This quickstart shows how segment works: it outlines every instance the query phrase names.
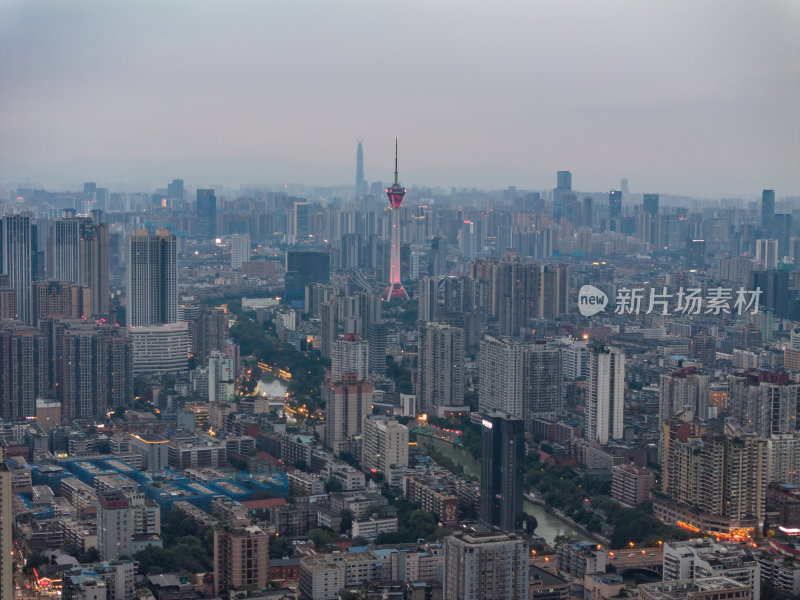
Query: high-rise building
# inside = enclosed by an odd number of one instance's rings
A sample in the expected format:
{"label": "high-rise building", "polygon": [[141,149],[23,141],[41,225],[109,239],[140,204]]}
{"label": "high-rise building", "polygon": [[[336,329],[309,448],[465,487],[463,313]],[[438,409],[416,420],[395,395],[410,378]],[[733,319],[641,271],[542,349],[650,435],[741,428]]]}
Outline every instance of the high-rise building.
{"label": "high-rise building", "polygon": [[91,289],[86,286],[80,286],[64,281],[38,281],[33,283],[32,291],[34,314],[34,322],[38,325],[43,319],[58,318],[80,318],[92,315],[92,302]]}
{"label": "high-rise building", "polygon": [[525,421],[527,430],[531,431],[534,419],[556,420],[561,412],[563,397],[563,370],[561,349],[541,343],[525,344],[506,338],[497,338],[486,335],[481,343],[479,365],[480,374],[479,405],[480,410],[501,410]]}
{"label": "high-rise building", "polygon": [[54,355],[56,391],[65,417],[69,419],[89,419],[105,416],[107,412],[122,407],[129,407],[134,398],[133,383],[133,347],[130,338],[123,335],[121,329],[108,325],[102,325],[81,319],[62,319],[52,325],[53,339],[58,350]]}
{"label": "high-rise building", "polygon": [[524,424],[522,420],[500,411],[489,411],[482,420],[482,440],[480,517],[483,522],[506,531],[515,531],[523,514],[522,500],[524,463]]}
{"label": "high-rise building", "polygon": [[608,199],[608,210],[609,224],[607,229],[610,231],[619,231],[618,222],[622,214],[622,192],[617,190],[613,190],[609,192]]}
{"label": "high-rise building", "polygon": [[184,196],[184,180],[180,179],[173,179],[171,183],[168,184],[167,189],[167,196],[170,201],[171,207],[179,210],[183,208]]}
{"label": "high-rise building", "polygon": [[141,490],[126,492],[117,489],[100,491],[97,495],[98,509],[97,513],[98,521],[97,527],[98,549],[104,561],[118,560],[122,557],[132,558],[136,547],[142,544],[142,539],[160,535],[160,507],[152,500],[146,500]]}
{"label": "high-rise building", "polygon": [[359,382],[355,373],[344,373],[340,382],[335,382],[328,380],[322,385],[322,398],[326,405],[325,432],[325,443],[337,455],[350,447],[350,439],[361,433],[363,417],[371,413],[373,386],[367,382]]}
{"label": "high-rise building", "polygon": [[260,589],[266,587],[269,579],[269,534],[258,526],[248,526],[242,529],[227,530],[217,526],[214,532],[214,593],[216,597],[227,598],[232,596],[231,591],[243,591],[249,588]]}
{"label": "high-rise building", "polygon": [[14,522],[12,508],[12,485],[11,474],[5,464],[3,447],[0,447],[0,598],[14,598],[14,570],[13,561],[12,526]]}
{"label": "high-rise building", "polygon": [[767,440],[754,434],[747,433],[731,419],[726,419],[723,434],[709,432],[705,425],[686,420],[684,415],[679,415],[663,425],[662,493],[669,499],[659,499],[654,504],[654,514],[663,521],[670,523],[681,520],[699,528],[725,532],[744,527],[759,527],[763,525],[769,460]]}
{"label": "high-rise building", "polygon": [[469,532],[456,534],[445,538],[444,577],[444,597],[448,599],[469,600],[528,600],[528,551],[526,543],[522,539],[501,533],[477,533]]}
{"label": "high-rise building", "polygon": [[141,229],[128,236],[128,245],[126,279],[126,315],[128,331],[133,343],[134,369],[136,373],[160,373],[172,371],[185,371],[188,367],[189,336],[187,323],[178,321],[177,249],[175,236],[167,230],[158,230],[156,235],[150,235]]}
{"label": "high-rise building", "polygon": [[624,387],[625,373],[625,354],[620,348],[593,344],[589,351],[589,373],[586,392],[586,438],[604,444],[611,439],[621,439],[623,434]]}
{"label": "high-rise building", "polygon": [[130,536],[131,518],[130,501],[123,492],[116,490],[109,490],[98,493],[98,544],[101,557],[105,560],[116,560],[123,556],[130,558],[133,554],[133,541]]}
{"label": "high-rise building", "polygon": [[196,204],[198,224],[198,234],[201,239],[214,239],[216,236],[217,200],[213,189],[197,189]]}
{"label": "high-rise building", "polygon": [[80,220],[73,216],[54,220],[51,224],[47,244],[47,255],[46,259],[48,280],[56,281],[64,281],[77,284],[80,280],[79,243],[79,230]]}
{"label": "high-rise building", "polygon": [[344,336],[336,339],[333,344],[331,359],[331,380],[335,382],[341,381],[342,373],[356,373],[359,382],[366,380],[369,373],[369,345],[367,341],[360,338],[359,334],[345,334]]}
{"label": "high-rise building", "polygon": [[3,218],[0,222],[0,256],[2,260],[2,273],[8,276],[9,287],[16,291],[16,301],[17,319],[28,325],[33,325],[32,285],[33,277],[33,263],[36,246],[34,242],[34,232],[29,215],[10,215]]}
{"label": "high-rise building", "polygon": [[296,201],[293,205],[293,234],[296,241],[307,238],[310,232],[309,227],[309,210],[310,206],[308,202],[302,201]]}
{"label": "high-rise building", "polygon": [[566,315],[568,311],[569,289],[569,267],[565,265],[544,265],[532,262],[523,262],[518,252],[510,252],[505,254],[502,260],[492,266],[490,271],[491,287],[491,297],[490,314],[498,318],[500,335],[518,337],[522,333],[530,330],[531,319],[555,319]]}
{"label": "high-rise building", "polygon": [[321,283],[328,284],[330,280],[330,253],[326,251],[288,250],[286,254],[285,293],[286,298],[293,301],[297,300],[304,301],[306,286],[313,283]]}
{"label": "high-rise building", "polygon": [[233,399],[234,391],[234,362],[232,358],[228,357],[219,351],[212,351],[209,358],[208,365],[209,389],[209,403],[228,402]]}
{"label": "high-rise building", "polygon": [[383,296],[383,300],[408,300],[409,297],[401,282],[400,231],[400,209],[406,190],[398,182],[398,169],[397,138],[395,138],[395,168],[393,185],[385,190],[390,203],[391,221],[391,244],[389,284]]}
{"label": "high-rise building", "polygon": [[234,270],[239,270],[242,268],[242,264],[249,262],[250,256],[250,236],[247,232],[240,234],[233,234],[231,237],[231,268]]}
{"label": "high-rise building", "polygon": [[408,467],[408,442],[409,432],[407,427],[392,419],[382,416],[369,416],[364,417],[362,425],[363,439],[362,444],[361,467],[364,472],[369,471],[383,473],[390,482],[392,480],[392,472]]}
{"label": "high-rise building", "polygon": [[784,371],[770,372],[765,370],[757,373],[741,373],[729,375],[728,380],[729,387],[728,406],[732,416],[745,430],[766,438],[773,435],[792,434],[797,430],[797,407],[800,400],[800,384],[791,381]]}
{"label": "high-rise building", "polygon": [[766,232],[771,231],[775,214],[775,191],[771,189],[765,189],[762,191],[761,208],[761,221],[762,229]]}
{"label": "high-rise building", "polygon": [[362,142],[359,141],[357,146],[356,163],[355,190],[355,195],[356,199],[362,198],[366,195],[367,187],[364,175],[364,156]]}
{"label": "high-rise building", "polygon": [[126,315],[128,328],[176,323],[178,305],[177,260],[176,237],[167,230],[160,230],[154,235],[150,235],[144,230],[138,230],[127,238],[128,244],[126,282]]}
{"label": "high-rise building", "polygon": [[557,185],[553,192],[553,214],[554,220],[558,223],[563,215],[563,208],[565,196],[571,193],[572,189],[572,177],[570,171],[557,171]]}
{"label": "high-rise building", "polygon": [[643,211],[649,214],[654,217],[658,214],[659,210],[659,201],[660,199],[659,194],[649,194],[643,194]]}
{"label": "high-rise building", "polygon": [[660,417],[661,421],[667,421],[677,414],[688,408],[701,418],[705,419],[709,417],[708,412],[708,394],[709,376],[698,372],[696,368],[688,367],[666,374],[662,374],[660,378],[661,401],[660,408]]}
{"label": "high-rise building", "polygon": [[464,329],[437,322],[420,323],[418,330],[418,365],[416,393],[418,410],[432,412],[449,407],[460,407],[464,406],[465,360]]}
{"label": "high-rise building", "polygon": [[[47,278],[52,281],[67,282],[90,289],[91,304],[85,315],[101,315],[110,313],[109,280],[109,233],[107,224],[95,222],[91,218],[83,217],[66,216],[54,221],[50,228],[47,243]],[[65,215],[71,214],[65,210]]]}
{"label": "high-rise building", "polygon": [[777,269],[779,257],[778,256],[778,239],[756,239],[755,255],[758,268],[764,270],[770,270]]}
{"label": "high-rise building", "polygon": [[369,352],[369,373],[383,375],[386,373],[387,342],[387,325],[381,321],[367,324],[367,337]]}
{"label": "high-rise building", "polygon": [[687,244],[688,248],[687,261],[689,267],[696,269],[704,269],[706,265],[706,241],[702,239],[692,239]]}
{"label": "high-rise building", "polygon": [[696,335],[691,336],[689,342],[689,357],[700,362],[703,368],[709,370],[713,370],[716,365],[716,337],[700,333]]}
{"label": "high-rise building", "polygon": [[418,316],[419,320],[424,322],[435,321],[439,310],[438,301],[438,290],[440,281],[440,277],[423,277],[417,282],[418,300]]}
{"label": "high-rise building", "polygon": [[50,396],[50,357],[48,336],[40,330],[16,324],[7,324],[0,328],[0,417],[7,419],[20,419],[35,416],[37,398]]}

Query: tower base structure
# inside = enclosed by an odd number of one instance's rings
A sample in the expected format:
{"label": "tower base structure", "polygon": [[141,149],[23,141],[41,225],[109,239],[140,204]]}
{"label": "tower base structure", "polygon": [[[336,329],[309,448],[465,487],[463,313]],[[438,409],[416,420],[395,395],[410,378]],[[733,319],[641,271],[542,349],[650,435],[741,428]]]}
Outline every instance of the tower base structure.
{"label": "tower base structure", "polygon": [[388,286],[384,292],[382,296],[382,300],[386,301],[397,300],[410,300],[409,296],[404,288],[401,283],[397,282]]}

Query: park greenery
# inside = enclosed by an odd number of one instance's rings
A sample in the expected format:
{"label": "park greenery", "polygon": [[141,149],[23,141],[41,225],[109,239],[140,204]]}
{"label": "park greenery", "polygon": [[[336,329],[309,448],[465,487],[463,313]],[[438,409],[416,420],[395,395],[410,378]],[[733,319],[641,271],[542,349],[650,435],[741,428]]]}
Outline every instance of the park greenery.
{"label": "park greenery", "polygon": [[200,528],[194,519],[179,509],[173,508],[162,523],[161,529],[163,548],[151,545],[136,554],[135,559],[139,564],[139,574],[155,574],[180,570],[191,572],[204,572],[213,568],[213,544],[214,535],[212,526]]}
{"label": "park greenery", "polygon": [[688,534],[685,530],[665,525],[654,517],[649,502],[637,507],[628,507],[617,502],[609,497],[610,482],[577,472],[572,466],[553,466],[540,462],[536,453],[527,454],[525,466],[525,490],[534,490],[544,499],[546,506],[557,506],[560,511],[590,532],[601,533],[609,538],[612,548],[623,548],[631,543],[648,546],[663,541],[688,538]]}
{"label": "park greenery", "polygon": [[255,313],[248,312],[240,315],[230,330],[231,337],[240,347],[242,356],[254,355],[257,360],[291,373],[292,377],[287,383],[288,390],[300,397],[309,398],[318,394],[323,380],[325,364],[317,350],[311,350],[307,354],[299,351],[291,344],[280,342],[275,335],[274,326],[270,321],[263,325],[259,322]]}

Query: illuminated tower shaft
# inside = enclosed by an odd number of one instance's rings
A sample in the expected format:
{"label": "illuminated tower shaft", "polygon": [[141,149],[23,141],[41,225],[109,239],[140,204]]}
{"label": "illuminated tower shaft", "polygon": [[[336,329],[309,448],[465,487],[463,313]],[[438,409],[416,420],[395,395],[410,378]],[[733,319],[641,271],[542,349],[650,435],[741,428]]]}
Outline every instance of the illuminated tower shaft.
{"label": "illuminated tower shaft", "polygon": [[389,285],[383,295],[383,300],[408,300],[409,296],[403,287],[400,278],[400,207],[406,191],[399,183],[398,179],[397,138],[395,138],[395,163],[394,182],[392,186],[386,190],[391,209],[392,222],[391,241],[390,272]]}

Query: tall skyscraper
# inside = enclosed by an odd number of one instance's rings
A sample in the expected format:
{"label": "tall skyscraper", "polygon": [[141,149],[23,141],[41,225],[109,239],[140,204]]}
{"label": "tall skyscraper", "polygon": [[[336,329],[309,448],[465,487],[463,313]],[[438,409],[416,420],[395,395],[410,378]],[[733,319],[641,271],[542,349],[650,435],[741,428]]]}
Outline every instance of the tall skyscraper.
{"label": "tall skyscraper", "polygon": [[649,194],[643,194],[643,210],[647,213],[654,217],[658,214],[659,210],[659,203],[660,199],[659,194]]}
{"label": "tall skyscraper", "polygon": [[617,190],[613,190],[609,192],[608,201],[608,214],[609,220],[608,231],[619,231],[618,222],[622,213],[622,192]]}
{"label": "tall skyscraper", "polygon": [[519,521],[523,513],[522,497],[523,489],[524,455],[524,424],[522,420],[500,411],[490,411],[484,415],[482,423],[481,492],[480,519],[485,523],[505,531],[513,531],[519,527]]}
{"label": "tall skyscraper", "polygon": [[359,141],[357,147],[356,162],[355,195],[356,199],[362,198],[366,195],[367,189],[366,182],[364,176],[364,158],[362,142]]}
{"label": "tall skyscraper", "polygon": [[397,147],[398,141],[395,137],[395,163],[394,182],[392,186],[386,190],[391,210],[391,252],[389,284],[383,296],[383,300],[408,300],[409,297],[401,282],[400,238],[400,208],[406,191],[398,182],[398,160]]}
{"label": "tall skyscraper", "polygon": [[297,241],[307,237],[310,233],[309,226],[309,202],[298,201],[293,204],[293,234]]}
{"label": "tall skyscraper", "polygon": [[525,344],[506,338],[497,338],[487,335],[481,341],[479,367],[480,372],[479,407],[482,411],[497,410],[503,411],[524,420],[527,430],[532,431],[532,420],[537,419],[556,420],[561,412],[563,397],[563,369],[561,349],[541,343]]}
{"label": "tall skyscraper", "polygon": [[434,412],[438,410],[464,406],[464,376],[465,360],[464,355],[465,347],[464,330],[444,323],[430,322],[418,324],[418,365],[416,394],[418,408],[423,411]]}
{"label": "tall skyscraper", "polygon": [[126,315],[128,331],[133,342],[134,370],[136,374],[184,371],[188,368],[188,355],[189,345],[188,326],[186,322],[178,322],[177,265],[176,238],[167,230],[160,230],[153,236],[144,231],[137,231],[128,236],[128,244],[126,282]]}
{"label": "tall skyscraper", "polygon": [[216,224],[217,202],[215,194],[213,189],[198,189],[196,205],[198,222],[198,234],[201,239],[214,239],[216,236]]}
{"label": "tall skyscraper", "polygon": [[445,539],[444,576],[444,598],[462,600],[528,600],[528,551],[526,543],[522,539],[500,533],[480,533],[468,532],[449,536]]}
{"label": "tall skyscraper", "polygon": [[167,230],[160,230],[154,235],[150,235],[144,230],[137,230],[127,238],[128,243],[126,281],[126,315],[128,328],[136,327],[177,323],[178,294],[176,237]]}
{"label": "tall skyscraper", "polygon": [[620,348],[600,345],[593,345],[589,351],[589,375],[586,392],[586,438],[606,445],[610,439],[621,439],[623,434],[624,387],[625,373],[625,354]]}
{"label": "tall skyscraper", "polygon": [[563,215],[563,207],[565,196],[571,193],[572,189],[572,177],[570,171],[557,171],[557,185],[553,192],[553,216],[555,221],[558,223]]}
{"label": "tall skyscraper", "polygon": [[9,285],[16,293],[16,299],[17,319],[28,325],[33,325],[32,283],[33,279],[33,256],[35,248],[33,241],[34,233],[29,216],[21,215],[10,215],[2,219],[0,230],[0,237],[2,261],[2,273],[8,277]]}
{"label": "tall skyscraper", "polygon": [[80,219],[74,218],[63,218],[54,220],[51,225],[47,242],[47,278],[52,281],[63,281],[78,284],[80,279],[79,242],[80,236],[79,229]]}
{"label": "tall skyscraper", "polygon": [[775,191],[771,189],[766,189],[762,190],[761,208],[762,231],[768,232],[772,229],[775,213]]}
{"label": "tall skyscraper", "polygon": [[14,574],[13,561],[12,526],[14,522],[12,508],[12,487],[11,474],[5,464],[4,459],[4,450],[0,446],[0,598],[13,598],[14,588],[13,578]]}
{"label": "tall skyscraper", "polygon": [[109,233],[107,224],[96,222],[89,218],[66,216],[53,222],[50,229],[47,244],[47,278],[53,281],[63,281],[90,288],[91,304],[85,315],[104,315],[110,313],[109,276]]}

